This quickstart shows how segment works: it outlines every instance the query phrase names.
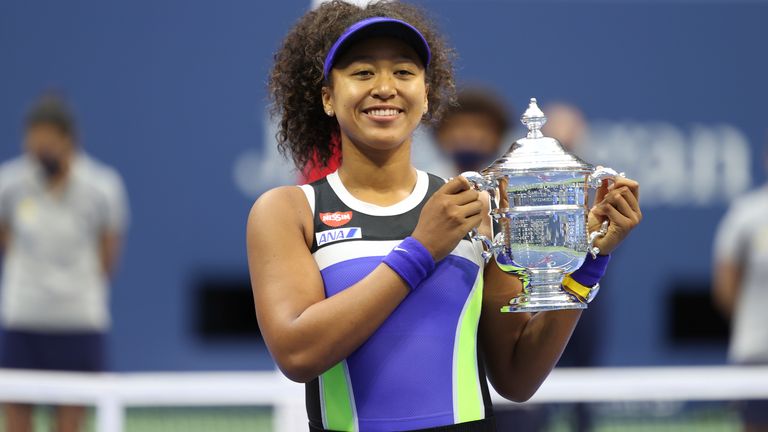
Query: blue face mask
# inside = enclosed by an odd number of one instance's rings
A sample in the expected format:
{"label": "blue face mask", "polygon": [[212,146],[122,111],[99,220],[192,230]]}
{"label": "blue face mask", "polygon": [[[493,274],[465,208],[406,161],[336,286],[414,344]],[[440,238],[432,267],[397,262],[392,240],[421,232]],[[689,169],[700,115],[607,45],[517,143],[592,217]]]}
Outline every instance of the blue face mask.
{"label": "blue face mask", "polygon": [[478,171],[485,168],[492,160],[495,154],[493,153],[488,153],[475,150],[458,150],[451,153],[450,156],[460,172],[471,171]]}

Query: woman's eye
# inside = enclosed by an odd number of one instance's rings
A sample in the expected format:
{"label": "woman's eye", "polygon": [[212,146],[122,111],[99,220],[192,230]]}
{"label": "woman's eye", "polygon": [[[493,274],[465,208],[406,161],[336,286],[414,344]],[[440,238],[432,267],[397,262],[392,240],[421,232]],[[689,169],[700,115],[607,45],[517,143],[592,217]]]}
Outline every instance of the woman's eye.
{"label": "woman's eye", "polygon": [[368,77],[373,75],[373,72],[368,70],[361,70],[353,73],[354,76],[364,77]]}
{"label": "woman's eye", "polygon": [[412,71],[404,69],[400,70],[398,70],[394,73],[397,75],[404,76],[410,76],[415,75]]}

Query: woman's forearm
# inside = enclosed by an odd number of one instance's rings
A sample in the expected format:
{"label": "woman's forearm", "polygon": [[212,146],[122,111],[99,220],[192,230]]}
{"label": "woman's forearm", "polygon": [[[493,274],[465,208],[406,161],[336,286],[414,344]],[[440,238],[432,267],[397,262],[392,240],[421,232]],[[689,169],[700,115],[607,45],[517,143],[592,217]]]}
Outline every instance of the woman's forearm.
{"label": "woman's forearm", "polygon": [[581,310],[558,310],[554,311],[540,312],[532,316],[518,339],[509,362],[509,369],[514,372],[514,386],[518,388],[519,394],[525,399],[530,398],[540,386],[558,362],[566,346],[581,315]]}
{"label": "woman's forearm", "polygon": [[493,385],[500,394],[508,399],[519,402],[529,399],[539,387],[557,363],[581,315],[581,310],[564,310],[541,312],[534,315],[527,313],[502,313],[499,309],[509,304],[510,299],[518,295],[523,288],[517,277],[501,272],[493,262],[486,267],[483,306],[479,330],[480,345],[484,353],[488,375]]}
{"label": "woman's forearm", "polygon": [[310,381],[348,356],[368,339],[397,307],[407,295],[409,290],[400,277],[385,265],[381,264],[370,274],[352,286],[332,296],[311,305],[295,317],[286,319],[279,338],[273,341],[270,347],[280,367],[288,377],[296,381],[305,382]]}

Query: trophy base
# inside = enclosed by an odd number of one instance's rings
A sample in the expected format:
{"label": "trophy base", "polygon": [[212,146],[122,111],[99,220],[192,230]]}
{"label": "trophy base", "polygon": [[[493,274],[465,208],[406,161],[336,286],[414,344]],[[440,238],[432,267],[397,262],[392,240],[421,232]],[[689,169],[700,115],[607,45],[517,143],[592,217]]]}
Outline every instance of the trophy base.
{"label": "trophy base", "polygon": [[515,298],[510,301],[510,305],[502,307],[500,312],[536,312],[553,310],[572,309],[587,309],[587,304],[580,301],[567,292],[562,291],[557,293],[537,293],[524,293]]}

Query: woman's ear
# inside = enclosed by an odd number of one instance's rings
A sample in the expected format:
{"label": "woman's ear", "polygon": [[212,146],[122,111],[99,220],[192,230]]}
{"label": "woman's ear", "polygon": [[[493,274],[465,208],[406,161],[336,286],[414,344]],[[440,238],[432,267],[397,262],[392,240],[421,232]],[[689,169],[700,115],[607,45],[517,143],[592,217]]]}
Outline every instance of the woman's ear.
{"label": "woman's ear", "polygon": [[429,98],[428,100],[429,92],[429,88],[430,90],[429,84],[426,84],[425,87],[424,105],[423,114],[426,115],[429,111]]}
{"label": "woman's ear", "polygon": [[323,109],[327,115],[331,117],[335,114],[334,112],[331,93],[330,88],[326,86],[322,86],[321,94]]}

